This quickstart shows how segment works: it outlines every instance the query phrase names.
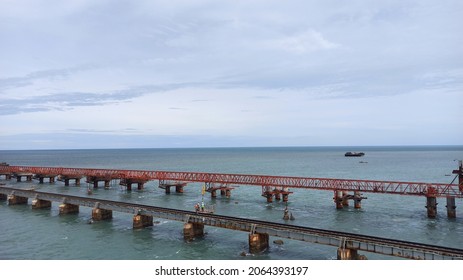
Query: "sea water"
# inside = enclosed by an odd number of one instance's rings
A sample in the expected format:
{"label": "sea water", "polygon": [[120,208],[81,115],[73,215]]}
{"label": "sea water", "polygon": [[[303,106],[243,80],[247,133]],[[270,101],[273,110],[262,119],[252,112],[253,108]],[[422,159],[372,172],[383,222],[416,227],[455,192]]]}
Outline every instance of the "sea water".
{"label": "sea water", "polygon": [[[458,160],[463,159],[463,146],[429,146],[409,147],[309,147],[241,148],[152,149],[80,150],[0,151],[0,161],[15,165],[152,170],[208,172],[355,179],[404,181],[412,182],[449,183],[456,177],[451,171],[458,168]],[[81,206],[79,214],[59,215],[58,204],[53,202],[51,209],[32,210],[30,204],[9,206],[6,201],[0,201],[0,259],[87,260],[100,259],[148,260],[255,259],[277,260],[282,259],[336,259],[336,247],[327,246],[284,239],[282,245],[272,244],[275,238],[271,237],[270,248],[263,253],[243,256],[248,250],[248,233],[205,226],[206,235],[189,242],[183,240],[183,223],[175,221],[156,219],[154,227],[132,230],[132,215],[114,211],[112,220],[89,223],[92,209]],[[204,198],[206,204],[214,206],[218,214],[370,235],[458,248],[463,248],[463,199],[456,199],[457,219],[447,219],[445,198],[438,198],[438,216],[434,219],[427,218],[424,197],[363,193],[362,209],[356,209],[351,205],[341,210],[335,210],[332,191],[323,191],[292,189],[288,204],[281,201],[267,202],[261,195],[261,187],[239,185],[232,191],[230,199],[219,195],[213,200],[207,192]],[[93,191],[92,197],[97,198],[131,202],[192,211],[195,203],[201,201],[201,183],[188,183],[183,194],[174,193],[168,194],[158,187],[158,181],[149,181],[143,190],[134,189],[130,192],[114,182],[108,190],[101,186]],[[6,181],[3,176],[0,182],[15,188],[34,188],[41,191],[87,196],[87,184],[65,186],[62,182],[40,184],[36,181],[18,183],[14,179]],[[366,156],[359,158],[343,156],[346,151],[364,151]],[[295,217],[295,221],[286,221],[282,219],[286,205]],[[366,254],[369,259],[388,259],[392,257],[374,254]]]}

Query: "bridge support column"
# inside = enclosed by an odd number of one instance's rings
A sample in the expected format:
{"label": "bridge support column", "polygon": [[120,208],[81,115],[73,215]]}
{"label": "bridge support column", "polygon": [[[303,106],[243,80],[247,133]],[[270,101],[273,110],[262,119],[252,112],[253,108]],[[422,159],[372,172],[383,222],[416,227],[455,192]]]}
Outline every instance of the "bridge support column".
{"label": "bridge support column", "polygon": [[288,202],[289,196],[289,194],[282,194],[283,202]]}
{"label": "bridge support column", "polygon": [[269,247],[269,235],[264,233],[255,233],[253,234],[249,234],[249,252],[252,253],[258,253],[263,251]]}
{"label": "bridge support column", "polygon": [[447,212],[448,218],[456,218],[456,212],[455,197],[447,197],[447,203],[446,208],[447,206]]}
{"label": "bridge support column", "polygon": [[273,201],[273,195],[269,193],[266,194],[267,202],[268,203],[272,203]]}
{"label": "bridge support column", "polygon": [[69,186],[69,183],[70,179],[64,179],[64,184],[65,186]]}
{"label": "bridge support column", "polygon": [[345,206],[349,206],[349,202],[348,199],[349,195],[348,192],[343,191],[342,194],[342,203],[343,207]]}
{"label": "bridge support column", "polygon": [[354,208],[357,209],[361,209],[361,202],[362,200],[361,195],[359,191],[354,191]]}
{"label": "bridge support column", "polygon": [[221,189],[220,192],[222,197],[223,196],[226,194],[226,191]]}
{"label": "bridge support column", "polygon": [[110,180],[105,180],[104,183],[104,188],[110,188]]}
{"label": "bridge support column", "polygon": [[336,209],[343,209],[343,204],[342,191],[336,190],[334,192],[334,201],[336,205]]}
{"label": "bridge support column", "polygon": [[137,184],[137,188],[138,190],[142,190],[144,187],[144,183],[140,182],[138,183]]}
{"label": "bridge support column", "polygon": [[337,251],[337,259],[340,260],[356,260],[360,259],[357,250],[353,249],[342,248],[338,248]]}
{"label": "bridge support column", "polygon": [[43,200],[39,199],[35,198],[37,199],[32,200],[32,209],[44,209],[51,208],[52,203],[50,202],[52,201]]}
{"label": "bridge support column", "polygon": [[196,237],[200,237],[204,236],[204,224],[192,223],[185,223],[184,226],[183,230],[184,234],[184,239],[188,241],[192,240]]}
{"label": "bridge support column", "polygon": [[39,177],[39,184],[43,184],[44,182],[44,177]]}
{"label": "bridge support column", "polygon": [[76,178],[75,180],[75,184],[78,185],[80,185],[80,178]]}
{"label": "bridge support column", "polygon": [[98,188],[98,181],[94,181],[93,183],[93,187],[96,188]]}
{"label": "bridge support column", "polygon": [[211,190],[211,198],[216,198],[217,196],[216,190]]}
{"label": "bridge support column", "polygon": [[152,226],[153,226],[153,216],[151,216],[138,214],[133,217],[133,228],[136,229]]}
{"label": "bridge support column", "polygon": [[28,198],[27,197],[23,197],[14,195],[8,195],[7,199],[8,201],[8,205],[14,205],[23,204],[27,204],[28,200]]}
{"label": "bridge support column", "polygon": [[427,214],[428,218],[436,218],[437,214],[437,201],[436,197],[432,196],[428,196],[427,199],[427,204],[426,206],[427,210]]}
{"label": "bridge support column", "polygon": [[112,217],[113,211],[111,210],[109,210],[97,208],[93,208],[92,211],[92,219],[96,221],[106,220],[108,219],[112,219],[113,215]]}
{"label": "bridge support column", "polygon": [[280,201],[281,200],[281,196],[280,193],[275,193],[274,198],[275,196],[275,200]]}
{"label": "bridge support column", "polygon": [[183,187],[184,186],[176,186],[176,193],[183,193],[184,192]]}
{"label": "bridge support column", "polygon": [[166,194],[170,194],[171,193],[170,190],[170,186],[166,186],[165,188],[165,192]]}
{"label": "bridge support column", "polygon": [[59,214],[67,214],[78,213],[79,211],[79,205],[77,205],[64,203],[59,205]]}
{"label": "bridge support column", "polygon": [[126,185],[127,191],[131,191],[132,189],[132,183],[128,181],[127,181]]}

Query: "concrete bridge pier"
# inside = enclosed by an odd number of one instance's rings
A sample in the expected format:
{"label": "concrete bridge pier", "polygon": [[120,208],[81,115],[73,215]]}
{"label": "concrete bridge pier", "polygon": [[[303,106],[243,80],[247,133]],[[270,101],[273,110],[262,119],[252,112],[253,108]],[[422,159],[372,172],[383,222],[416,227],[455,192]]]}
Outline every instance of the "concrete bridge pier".
{"label": "concrete bridge pier", "polygon": [[153,216],[144,215],[140,214],[136,214],[138,215],[134,215],[133,220],[133,228],[136,229],[143,228],[151,226],[153,226]]}
{"label": "concrete bridge pier", "polygon": [[437,201],[436,197],[432,196],[427,196],[426,199],[427,199],[427,203],[425,207],[427,208],[427,214],[428,218],[436,218],[437,214]]}
{"label": "concrete bridge pier", "polygon": [[36,199],[32,200],[32,209],[44,209],[51,208],[52,203],[50,202],[52,201],[44,200],[43,200],[35,198]]}
{"label": "concrete bridge pier", "polygon": [[354,191],[354,208],[357,209],[361,209],[361,203],[362,199],[361,195],[359,191]]}
{"label": "concrete bridge pier", "polygon": [[14,205],[23,204],[27,204],[28,200],[28,198],[26,197],[17,196],[13,194],[11,194],[7,196],[8,205]]}
{"label": "concrete bridge pier", "polygon": [[79,211],[79,205],[69,204],[67,203],[63,203],[59,205],[59,214],[69,214],[78,213]]}
{"label": "concrete bridge pier", "polygon": [[55,181],[55,176],[38,176],[39,184],[43,184],[44,183],[44,179],[47,178],[49,179],[49,183],[54,183]]}
{"label": "concrete bridge pier", "polygon": [[281,196],[280,193],[277,192],[274,194],[275,200],[280,201],[281,200]]}
{"label": "concrete bridge pier", "polygon": [[22,181],[22,177],[26,177],[26,181],[31,182],[29,181],[33,181],[32,180],[33,175],[31,174],[24,175],[20,174],[17,174],[16,177],[17,178],[17,182],[21,182]]}
{"label": "concrete bridge pier", "polygon": [[447,197],[447,206],[446,204],[448,218],[456,218],[456,212],[455,197],[449,197],[451,196]]}
{"label": "concrete bridge pier", "polygon": [[343,192],[338,190],[335,190],[334,193],[334,198],[333,198],[336,205],[336,209],[343,209]]}
{"label": "concrete bridge pier", "polygon": [[[217,196],[216,190],[212,190],[210,191],[211,193],[211,198],[216,198]],[[221,192],[222,194],[222,191]]]}
{"label": "concrete bridge pier", "polygon": [[188,241],[190,241],[194,239],[196,237],[200,237],[204,236],[204,224],[194,223],[185,223],[184,226],[183,230],[184,234],[184,239]]}
{"label": "concrete bridge pier", "polygon": [[349,205],[349,196],[348,192],[342,192],[342,203],[343,207],[348,207]]}
{"label": "concrete bridge pier", "polygon": [[137,188],[138,190],[142,190],[144,187],[144,183],[143,182],[139,182],[138,184],[137,182]]}
{"label": "concrete bridge pier", "polygon": [[267,203],[272,203],[273,201],[273,195],[271,193],[267,193],[266,195]]}
{"label": "concrete bridge pier", "polygon": [[175,186],[176,190],[176,193],[183,193],[184,191],[183,186],[181,185],[177,185]]}
{"label": "concrete bridge pier", "polygon": [[226,191],[223,189],[220,190],[221,196],[225,196],[226,195]]}
{"label": "concrete bridge pier", "polygon": [[92,218],[93,220],[98,221],[112,219],[113,215],[112,216],[113,212],[112,210],[101,209],[99,208],[93,208],[92,211]]}
{"label": "concrete bridge pier", "polygon": [[252,253],[258,253],[263,251],[269,247],[269,235],[264,233],[252,233],[250,234],[249,235],[249,252]]}

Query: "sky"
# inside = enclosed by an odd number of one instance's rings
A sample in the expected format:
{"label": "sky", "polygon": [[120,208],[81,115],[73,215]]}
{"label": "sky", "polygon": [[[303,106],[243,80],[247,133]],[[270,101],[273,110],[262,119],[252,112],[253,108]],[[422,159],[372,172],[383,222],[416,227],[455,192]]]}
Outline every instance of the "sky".
{"label": "sky", "polygon": [[264,0],[228,1],[206,0],[191,1],[47,0],[0,0],[0,150],[33,149],[132,148],[303,146],[459,145],[463,145],[463,0],[335,1],[280,1]]}

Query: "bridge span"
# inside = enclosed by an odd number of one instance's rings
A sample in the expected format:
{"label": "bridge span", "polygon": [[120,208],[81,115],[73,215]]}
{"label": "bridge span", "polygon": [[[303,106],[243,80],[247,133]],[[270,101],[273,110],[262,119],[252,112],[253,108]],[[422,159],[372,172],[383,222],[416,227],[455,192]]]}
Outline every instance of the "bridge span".
{"label": "bridge span", "polygon": [[353,199],[355,208],[361,208],[362,193],[374,193],[415,196],[425,197],[428,217],[433,218],[437,215],[437,197],[443,197],[447,199],[447,212],[449,218],[454,218],[456,214],[455,198],[463,198],[463,165],[461,161],[459,169],[452,171],[458,179],[458,184],[412,182],[365,180],[280,176],[239,174],[211,173],[170,171],[129,170],[58,167],[17,166],[0,165],[0,175],[4,175],[8,178],[15,176],[19,182],[25,175],[30,181],[34,175],[42,182],[44,178],[49,178],[50,182],[54,182],[56,176],[68,185],[70,180],[75,179],[77,185],[81,178],[86,177],[88,183],[92,183],[94,187],[98,187],[98,182],[104,181],[107,188],[111,180],[120,180],[120,184],[126,186],[129,191],[134,183],[141,189],[145,183],[151,180],[159,180],[159,187],[165,189],[166,193],[170,193],[170,187],[176,186],[176,192],[183,192],[183,187],[190,182],[200,182],[206,184],[206,189],[214,198],[218,189],[229,197],[233,185],[261,186],[262,190],[262,196],[266,197],[267,202],[272,202],[274,197],[277,201],[282,198],[284,202],[288,201],[289,195],[293,193],[289,189],[309,189],[334,191],[333,199],[338,210],[348,205],[348,201]]}
{"label": "bridge span", "polygon": [[149,205],[131,203],[52,193],[0,186],[1,198],[7,199],[9,205],[22,204],[27,204],[29,198],[33,198],[32,209],[50,208],[52,202],[60,202],[59,208],[60,214],[66,214],[79,212],[79,206],[92,207],[92,219],[97,220],[112,219],[112,212],[115,211],[133,214],[133,228],[141,228],[153,225],[153,217],[183,222],[184,238],[188,240],[204,235],[204,226],[210,226],[242,231],[249,233],[249,251],[253,253],[260,252],[269,247],[269,236],[291,239],[306,242],[315,243],[337,247],[337,253],[338,259],[365,259],[359,252],[360,251],[411,259],[463,259],[463,249],[438,246],[371,236],[328,230],[283,224],[242,218],[158,207]]}

